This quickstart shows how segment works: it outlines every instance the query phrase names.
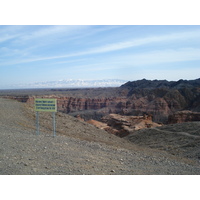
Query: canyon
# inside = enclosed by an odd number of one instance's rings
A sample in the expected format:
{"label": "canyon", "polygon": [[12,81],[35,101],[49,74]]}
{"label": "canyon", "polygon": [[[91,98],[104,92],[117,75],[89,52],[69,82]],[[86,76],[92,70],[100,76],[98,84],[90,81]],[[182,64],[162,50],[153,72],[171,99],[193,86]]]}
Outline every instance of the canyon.
{"label": "canyon", "polygon": [[[117,88],[53,89],[8,90],[0,91],[0,101],[1,111],[0,120],[2,151],[1,174],[115,174],[199,174],[200,144],[200,88],[199,79],[192,81],[185,81],[181,80],[177,82],[140,80],[140,81],[129,82]],[[56,114],[56,137],[52,137],[53,128],[52,125],[52,114],[47,112],[40,112],[40,129],[41,135],[36,135],[35,127],[36,115],[34,108],[34,102],[35,98],[57,98],[58,111]]]}
{"label": "canyon", "polygon": [[[74,89],[50,89],[43,91],[33,90],[29,93],[24,91],[20,94],[19,90],[17,95],[12,94],[3,97],[15,99],[33,106],[35,98],[57,98],[57,103],[58,111],[74,116],[86,121],[92,120],[96,120],[102,123],[105,123],[106,116],[110,116],[114,114],[122,116],[152,116],[152,122],[159,124],[178,123],[192,121],[199,121],[200,111],[200,79],[192,80],[189,81],[185,80],[174,81],[158,80],[149,81],[151,80],[142,79],[137,81],[128,82],[120,87],[114,88],[96,88]],[[188,110],[187,114],[184,114],[185,110]]]}
{"label": "canyon", "polygon": [[117,114],[109,114],[109,115],[102,117],[101,122],[95,120],[91,120],[87,121],[88,123],[93,125],[100,129],[102,129],[110,133],[120,137],[124,137],[138,130],[148,128],[153,128],[161,126],[161,125],[156,123],[152,121],[152,116],[148,115],[140,116],[124,116]]}

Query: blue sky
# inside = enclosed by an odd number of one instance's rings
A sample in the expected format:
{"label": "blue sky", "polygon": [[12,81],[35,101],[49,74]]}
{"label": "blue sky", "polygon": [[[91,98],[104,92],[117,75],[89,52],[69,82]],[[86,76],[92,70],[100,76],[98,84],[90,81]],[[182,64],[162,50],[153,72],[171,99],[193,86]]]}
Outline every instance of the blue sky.
{"label": "blue sky", "polygon": [[195,79],[200,77],[200,26],[169,26],[165,25],[161,26],[141,25],[143,26],[131,25],[116,25],[112,26],[94,25],[72,25],[50,26],[20,25],[8,26],[0,25],[0,89],[15,87],[18,85],[47,81],[55,81],[65,79],[80,79],[89,80],[112,79],[120,79],[130,81],[136,80],[144,78],[149,79],[165,79],[169,80],[190,79]]}

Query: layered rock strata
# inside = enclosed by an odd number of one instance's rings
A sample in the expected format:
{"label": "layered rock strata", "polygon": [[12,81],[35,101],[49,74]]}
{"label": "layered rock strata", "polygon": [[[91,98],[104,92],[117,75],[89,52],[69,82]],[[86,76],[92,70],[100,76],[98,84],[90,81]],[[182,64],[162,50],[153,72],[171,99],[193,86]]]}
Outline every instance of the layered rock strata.
{"label": "layered rock strata", "polygon": [[189,110],[195,112],[200,112],[200,79],[189,81],[182,80],[169,82],[165,80],[161,81],[157,80],[151,81],[143,79],[138,81],[128,82],[120,87],[119,88],[91,89],[89,91],[78,89],[73,94],[69,91],[61,91],[61,94],[53,94],[52,90],[52,95],[18,96],[10,97],[18,100],[22,102],[26,102],[30,104],[34,104],[34,98],[57,98],[58,110],[59,111],[70,114],[74,116],[78,115],[86,120],[93,119],[98,119],[111,113],[129,116],[138,116],[146,114],[151,114],[153,117],[153,121],[157,122],[168,123],[168,119],[169,115],[172,115],[178,111]]}
{"label": "layered rock strata", "polygon": [[135,132],[134,131],[146,128],[152,128],[157,127],[162,125],[153,122],[152,120],[152,116],[148,115],[140,116],[124,116],[117,114],[110,114],[102,118],[102,122],[100,122],[93,120],[89,120],[88,123],[92,124],[98,128],[103,129],[108,132],[112,134],[116,135],[120,137],[123,137],[130,134],[131,133]]}
{"label": "layered rock strata", "polygon": [[178,123],[189,122],[196,121],[200,121],[200,112],[194,112],[186,110],[187,111],[179,111],[175,113],[174,114],[169,116],[169,118],[168,122],[171,124]]}
{"label": "layered rock strata", "polygon": [[[177,91],[165,94],[165,95],[158,94],[157,95],[155,91],[151,91],[152,94],[142,94],[142,92],[139,94],[134,94],[130,97],[124,98],[101,98],[96,99],[86,98],[62,97],[56,96],[43,96],[43,98],[57,98],[57,107],[59,111],[69,114],[73,114],[78,115],[86,120],[93,119],[98,119],[93,115],[99,115],[99,120],[103,116],[113,113],[114,114],[126,115],[139,116],[145,114],[149,114],[153,115],[153,121],[157,122],[168,123],[168,115],[173,115],[176,111],[183,110],[191,103],[187,103],[185,98]],[[13,99],[33,105],[35,97],[19,96],[17,97],[13,97]]]}

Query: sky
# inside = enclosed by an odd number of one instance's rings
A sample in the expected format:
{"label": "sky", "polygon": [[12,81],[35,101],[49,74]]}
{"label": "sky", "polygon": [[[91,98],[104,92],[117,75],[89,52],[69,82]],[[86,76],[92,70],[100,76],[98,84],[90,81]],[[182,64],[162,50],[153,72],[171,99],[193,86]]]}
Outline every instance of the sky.
{"label": "sky", "polygon": [[20,86],[36,82],[55,81],[70,79],[96,80],[109,79],[117,79],[131,81],[143,79],[155,80],[153,79],[164,80],[195,79],[200,77],[200,26],[186,25],[0,25],[0,89],[18,88]]}

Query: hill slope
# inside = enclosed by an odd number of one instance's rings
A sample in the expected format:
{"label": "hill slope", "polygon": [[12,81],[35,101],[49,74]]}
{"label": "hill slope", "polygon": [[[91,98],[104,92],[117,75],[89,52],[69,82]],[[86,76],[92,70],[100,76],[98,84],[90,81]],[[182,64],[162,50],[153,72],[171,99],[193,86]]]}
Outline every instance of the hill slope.
{"label": "hill slope", "polygon": [[159,150],[163,150],[173,155],[192,159],[196,160],[200,163],[200,122],[188,122],[186,123],[174,124],[165,126],[147,129],[140,130],[126,137],[127,140],[132,142],[135,144],[146,147],[150,147],[150,148]]}
{"label": "hill slope", "polygon": [[[55,138],[51,136],[51,122],[45,122],[45,120],[50,121],[51,116],[40,115],[41,129],[41,135],[37,136],[35,133],[35,121],[33,112],[30,108],[24,107],[24,104],[12,100],[0,99],[0,174],[200,174],[200,166],[194,163],[189,160],[179,159],[162,151],[152,151],[147,148],[141,148],[115,136],[106,133],[93,127],[68,116],[66,118],[58,113],[57,116],[57,124],[58,134]],[[66,125],[62,126],[64,121]],[[61,117],[63,120],[60,124]],[[61,134],[58,130],[63,131]],[[67,133],[65,137],[63,133]]]}

